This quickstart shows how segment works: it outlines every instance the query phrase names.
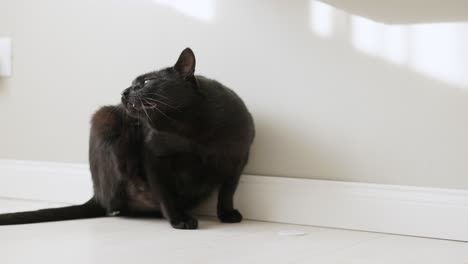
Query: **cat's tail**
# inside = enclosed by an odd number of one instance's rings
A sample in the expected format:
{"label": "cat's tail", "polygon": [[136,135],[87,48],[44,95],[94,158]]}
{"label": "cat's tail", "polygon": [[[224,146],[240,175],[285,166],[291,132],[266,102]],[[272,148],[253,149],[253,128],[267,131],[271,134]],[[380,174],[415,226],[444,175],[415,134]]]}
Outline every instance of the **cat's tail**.
{"label": "cat's tail", "polygon": [[79,219],[100,217],[107,216],[107,211],[92,198],[87,202],[81,205],[77,205],[64,207],[45,209],[33,211],[20,212],[14,213],[0,214],[0,225],[13,225],[46,222]]}

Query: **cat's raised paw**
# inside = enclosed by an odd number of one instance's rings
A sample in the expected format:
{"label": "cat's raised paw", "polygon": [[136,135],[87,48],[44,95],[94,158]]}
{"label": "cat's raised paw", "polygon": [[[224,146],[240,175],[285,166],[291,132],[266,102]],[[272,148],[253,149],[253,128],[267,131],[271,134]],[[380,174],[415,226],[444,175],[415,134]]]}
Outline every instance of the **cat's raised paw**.
{"label": "cat's raised paw", "polygon": [[184,220],[171,220],[170,222],[172,227],[176,229],[197,229],[198,227],[198,220],[192,217],[191,217]]}
{"label": "cat's raised paw", "polygon": [[218,217],[222,223],[237,223],[242,221],[243,217],[241,213],[238,210],[234,209],[235,210],[224,212],[220,212],[218,213]]}

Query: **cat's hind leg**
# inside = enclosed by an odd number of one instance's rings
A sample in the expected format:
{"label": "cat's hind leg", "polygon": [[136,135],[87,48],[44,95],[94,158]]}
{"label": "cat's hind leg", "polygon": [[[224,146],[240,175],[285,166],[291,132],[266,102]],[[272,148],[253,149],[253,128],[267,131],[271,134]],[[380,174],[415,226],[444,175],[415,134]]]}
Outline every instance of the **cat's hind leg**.
{"label": "cat's hind leg", "polygon": [[221,177],[223,181],[220,186],[218,194],[217,213],[219,220],[224,223],[237,223],[242,221],[243,217],[241,213],[236,209],[234,207],[234,195],[244,168],[248,160],[249,153],[247,153],[244,158],[241,159],[237,162],[234,161],[226,162],[228,164],[232,164],[235,166],[228,168],[224,168],[224,170],[219,172]]}
{"label": "cat's hind leg", "polygon": [[241,213],[236,209],[234,207],[233,202],[233,198],[241,175],[242,174],[238,173],[234,175],[230,175],[227,180],[221,184],[218,195],[217,214],[220,221],[224,223],[237,223],[242,221],[243,217]]}

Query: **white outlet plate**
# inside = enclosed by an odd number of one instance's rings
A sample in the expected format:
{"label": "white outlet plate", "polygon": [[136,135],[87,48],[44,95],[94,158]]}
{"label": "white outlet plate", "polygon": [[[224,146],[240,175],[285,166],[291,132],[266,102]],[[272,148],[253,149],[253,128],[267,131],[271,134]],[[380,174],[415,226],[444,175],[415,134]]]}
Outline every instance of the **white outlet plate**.
{"label": "white outlet plate", "polygon": [[0,37],[0,77],[7,77],[11,75],[12,51],[11,53],[11,38],[5,37]]}

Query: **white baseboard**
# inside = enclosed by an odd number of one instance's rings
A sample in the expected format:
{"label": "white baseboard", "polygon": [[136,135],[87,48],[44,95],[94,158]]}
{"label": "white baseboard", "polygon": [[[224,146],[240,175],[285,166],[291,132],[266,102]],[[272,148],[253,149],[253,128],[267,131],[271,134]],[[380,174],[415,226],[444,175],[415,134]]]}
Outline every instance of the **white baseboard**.
{"label": "white baseboard", "polygon": [[[236,196],[236,205],[246,219],[359,230],[468,241],[468,190],[456,190],[343,182],[278,177],[243,175]],[[74,203],[85,202],[92,194],[92,185],[87,164],[75,164],[6,160],[0,160],[0,196],[15,198]],[[199,209],[200,213],[213,215],[215,206],[213,198]]]}

